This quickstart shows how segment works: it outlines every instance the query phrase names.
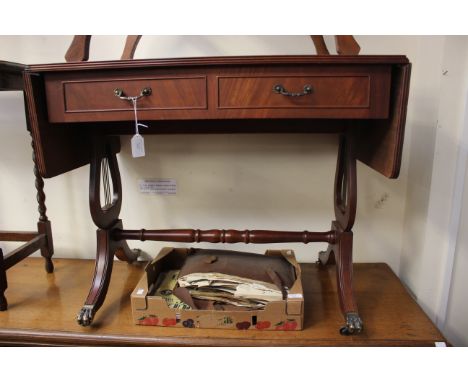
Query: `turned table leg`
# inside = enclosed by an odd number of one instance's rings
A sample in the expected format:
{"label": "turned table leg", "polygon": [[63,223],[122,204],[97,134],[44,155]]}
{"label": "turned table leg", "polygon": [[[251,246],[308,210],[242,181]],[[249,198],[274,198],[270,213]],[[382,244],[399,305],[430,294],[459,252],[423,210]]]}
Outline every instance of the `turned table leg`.
{"label": "turned table leg", "polygon": [[35,185],[37,192],[37,200],[38,204],[39,220],[37,224],[39,234],[45,234],[46,238],[46,244],[40,248],[41,254],[45,261],[45,268],[47,273],[52,273],[54,269],[52,258],[54,252],[52,234],[51,223],[46,214],[47,209],[45,203],[44,182],[37,167],[35,151],[34,145],[34,141],[31,142],[32,148],[32,158],[34,166],[33,168],[35,179]]}
{"label": "turned table leg", "polygon": [[[93,155],[90,166],[90,183],[89,196],[90,210],[93,221],[98,226],[97,235],[97,250],[94,274],[91,287],[87,298],[77,317],[77,322],[84,327],[91,324],[95,314],[104,302],[110,282],[114,255],[116,255],[119,259],[130,263],[136,260],[138,253],[130,250],[125,240],[114,240],[113,235],[113,230],[122,228],[122,222],[118,219],[120,212],[122,200],[122,192],[121,181],[116,154],[120,148],[119,137],[97,137],[94,143]],[[101,202],[101,188],[103,186],[104,202]]]}
{"label": "turned table leg", "polygon": [[352,228],[355,220],[357,197],[356,166],[356,160],[354,154],[351,140],[344,135],[340,137],[340,143],[335,177],[334,196],[334,204],[336,221],[332,222],[332,231],[334,231],[336,236],[336,242],[329,245],[327,250],[319,253],[319,263],[323,265],[330,264],[336,264],[336,271],[337,283],[340,306],[345,320],[345,324],[340,330],[341,334],[345,335],[359,333],[363,328],[363,324],[358,312],[354,294],[352,281],[353,273],[352,253],[353,239]]}

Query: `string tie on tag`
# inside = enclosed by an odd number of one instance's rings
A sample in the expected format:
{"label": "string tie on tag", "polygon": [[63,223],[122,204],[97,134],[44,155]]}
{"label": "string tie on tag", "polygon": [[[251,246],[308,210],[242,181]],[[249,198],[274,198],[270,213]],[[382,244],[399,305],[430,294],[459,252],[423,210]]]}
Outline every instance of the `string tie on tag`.
{"label": "string tie on tag", "polygon": [[135,121],[135,134],[138,135],[139,135],[139,127],[143,127],[148,128],[148,126],[144,124],[138,122],[137,109],[137,101],[139,97],[135,96],[134,97],[130,97],[132,104],[133,104]]}

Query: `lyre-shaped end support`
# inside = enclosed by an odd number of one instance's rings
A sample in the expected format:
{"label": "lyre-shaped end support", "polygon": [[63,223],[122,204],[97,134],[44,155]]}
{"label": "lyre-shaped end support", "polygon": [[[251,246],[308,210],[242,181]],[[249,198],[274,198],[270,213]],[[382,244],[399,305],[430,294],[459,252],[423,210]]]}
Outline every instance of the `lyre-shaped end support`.
{"label": "lyre-shaped end support", "polygon": [[335,233],[337,239],[335,243],[330,243],[327,250],[319,254],[319,264],[325,265],[336,263],[336,276],[340,307],[345,319],[345,324],[339,332],[343,335],[359,334],[363,328],[363,324],[358,312],[357,305],[353,289],[353,264],[352,260],[353,240],[352,228],[354,223],[356,212],[357,191],[356,160],[354,153],[353,142],[350,136],[342,135],[340,138],[339,150],[335,177],[334,194],[335,218],[337,219],[332,224],[331,230]]}
{"label": "lyre-shaped end support", "polygon": [[[94,141],[94,150],[90,166],[90,179],[89,198],[90,212],[94,223],[101,229],[106,229],[115,224],[119,217],[122,201],[121,197],[122,193],[121,180],[116,155],[120,150],[120,141],[119,137],[98,138]],[[101,186],[104,187],[104,193],[106,200],[104,207],[101,202]]]}
{"label": "lyre-shaped end support", "polygon": [[338,221],[341,226],[343,231],[351,231],[355,220],[357,200],[357,191],[356,160],[354,152],[353,144],[349,136],[342,135],[340,138],[339,149],[335,178],[334,203],[336,220]]}

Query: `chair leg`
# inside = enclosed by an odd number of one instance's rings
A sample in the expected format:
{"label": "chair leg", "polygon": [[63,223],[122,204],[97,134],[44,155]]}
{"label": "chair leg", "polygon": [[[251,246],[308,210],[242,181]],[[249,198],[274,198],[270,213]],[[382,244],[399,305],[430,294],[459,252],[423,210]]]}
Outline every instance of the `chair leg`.
{"label": "chair leg", "polygon": [[45,268],[47,273],[53,273],[54,267],[52,260],[53,253],[54,253],[52,237],[51,223],[48,219],[47,221],[39,221],[37,225],[38,227],[38,232],[41,234],[45,234],[47,239],[45,246],[41,247],[40,252],[41,250],[41,255],[45,261]]}

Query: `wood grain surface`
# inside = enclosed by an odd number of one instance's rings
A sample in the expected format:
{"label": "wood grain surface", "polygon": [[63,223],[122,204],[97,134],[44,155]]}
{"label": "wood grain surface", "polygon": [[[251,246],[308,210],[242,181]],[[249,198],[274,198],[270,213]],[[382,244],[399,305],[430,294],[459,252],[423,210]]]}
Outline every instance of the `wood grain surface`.
{"label": "wood grain surface", "polygon": [[75,317],[86,296],[93,273],[94,261],[87,260],[55,259],[55,272],[51,274],[43,273],[43,259],[28,258],[8,272],[9,284],[7,295],[10,310],[0,313],[0,343],[27,345],[56,345],[197,346],[434,346],[434,341],[446,341],[443,337],[407,292],[396,276],[385,263],[354,264],[354,277],[356,297],[365,326],[365,331],[356,336],[341,336],[337,329],[342,323],[343,318],[340,312],[336,287],[335,268],[331,266],[321,268],[314,264],[302,264],[305,305],[305,329],[297,332],[274,332],[172,328],[139,326],[133,324],[130,303],[130,294],[143,272],[144,264],[130,265],[116,261],[106,301],[91,327],[83,328],[76,324]]}
{"label": "wood grain surface", "polygon": [[[321,133],[336,133],[338,129],[352,131],[355,136],[357,158],[385,176],[392,178],[397,177],[400,169],[409,84],[410,64],[405,56],[329,56],[290,56],[203,57],[167,59],[84,62],[32,65],[26,68],[26,98],[28,106],[29,126],[34,136],[39,172],[45,178],[52,177],[89,163],[89,141],[97,134],[118,134],[133,134],[133,117],[130,102],[114,97],[114,87],[119,88],[127,95],[136,95],[151,82],[153,94],[139,100],[139,119],[152,122],[144,134],[179,133],[287,133],[298,132]],[[293,93],[302,92],[306,84],[316,87],[304,97],[288,97],[273,92],[274,85],[281,85]],[[351,93],[345,97],[340,93],[343,86]],[[206,87],[200,85],[200,77],[206,77]]]}

